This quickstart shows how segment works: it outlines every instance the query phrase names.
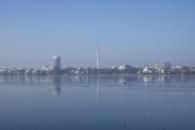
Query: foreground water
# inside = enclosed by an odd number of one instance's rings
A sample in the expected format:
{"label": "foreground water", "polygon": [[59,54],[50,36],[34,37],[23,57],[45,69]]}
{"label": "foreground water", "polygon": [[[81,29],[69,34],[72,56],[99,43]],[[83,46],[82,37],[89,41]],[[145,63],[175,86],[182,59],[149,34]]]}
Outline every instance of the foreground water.
{"label": "foreground water", "polygon": [[0,76],[0,130],[75,130],[79,129],[88,130],[195,130],[195,76],[123,76],[109,76],[104,75],[104,76],[52,76],[29,76],[25,77],[11,76]]}

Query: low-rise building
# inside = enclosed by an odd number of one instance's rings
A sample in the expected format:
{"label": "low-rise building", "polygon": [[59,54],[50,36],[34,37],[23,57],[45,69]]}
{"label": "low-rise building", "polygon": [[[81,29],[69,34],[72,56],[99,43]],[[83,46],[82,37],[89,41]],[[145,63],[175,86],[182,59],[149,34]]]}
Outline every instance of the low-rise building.
{"label": "low-rise building", "polygon": [[153,73],[152,69],[150,69],[147,67],[145,67],[142,71],[143,74],[152,74]]}

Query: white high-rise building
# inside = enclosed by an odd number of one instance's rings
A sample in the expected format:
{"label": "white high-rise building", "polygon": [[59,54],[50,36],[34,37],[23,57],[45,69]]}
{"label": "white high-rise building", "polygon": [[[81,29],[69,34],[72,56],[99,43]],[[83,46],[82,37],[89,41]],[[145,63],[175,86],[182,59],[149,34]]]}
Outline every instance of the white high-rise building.
{"label": "white high-rise building", "polygon": [[55,70],[60,70],[61,68],[61,58],[57,56],[53,56],[52,59],[52,69]]}

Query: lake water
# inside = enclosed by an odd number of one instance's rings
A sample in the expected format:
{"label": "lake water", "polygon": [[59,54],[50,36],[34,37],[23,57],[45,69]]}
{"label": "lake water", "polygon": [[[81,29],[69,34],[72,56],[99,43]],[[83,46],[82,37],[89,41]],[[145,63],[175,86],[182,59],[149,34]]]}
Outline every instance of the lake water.
{"label": "lake water", "polygon": [[118,76],[111,76],[107,75],[97,76],[70,76],[28,76],[24,77],[16,76],[0,76],[0,130],[76,130],[80,129],[85,130],[195,130],[195,76],[138,76],[134,75],[130,76],[126,76],[122,75]]}

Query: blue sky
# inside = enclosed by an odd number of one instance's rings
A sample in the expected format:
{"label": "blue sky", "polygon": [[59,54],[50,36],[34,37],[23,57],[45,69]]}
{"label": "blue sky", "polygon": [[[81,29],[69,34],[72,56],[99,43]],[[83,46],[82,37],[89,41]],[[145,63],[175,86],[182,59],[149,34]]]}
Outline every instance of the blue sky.
{"label": "blue sky", "polygon": [[125,0],[84,0],[77,1],[75,0],[24,0],[0,0],[0,67],[40,67],[45,64],[51,64],[51,55],[57,55],[62,57],[62,66],[65,67],[71,66],[75,67],[84,66],[96,66],[96,44],[99,42],[101,50],[101,65],[104,67],[111,67],[112,65],[129,64],[134,66],[141,65],[151,65],[155,63],[162,63],[168,61],[176,65],[191,65],[195,66],[195,62],[194,58],[195,54],[195,1],[191,0]]}

